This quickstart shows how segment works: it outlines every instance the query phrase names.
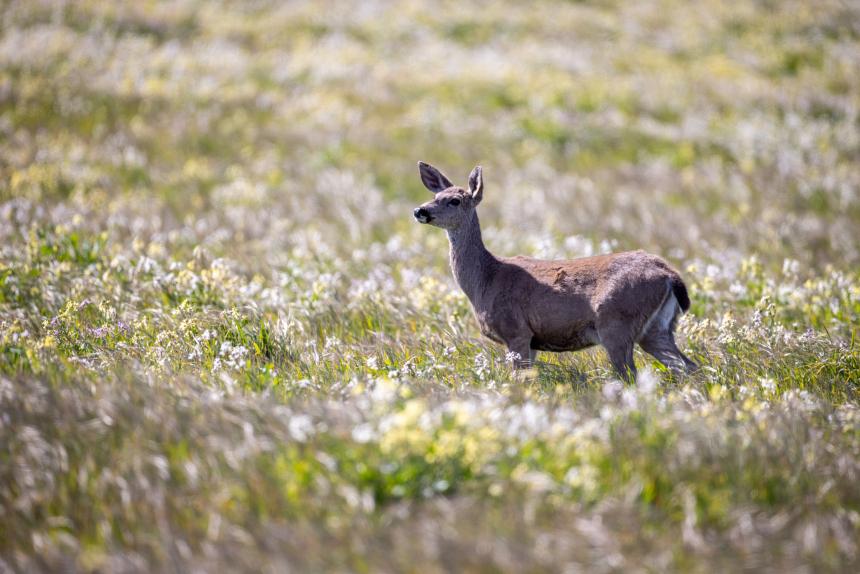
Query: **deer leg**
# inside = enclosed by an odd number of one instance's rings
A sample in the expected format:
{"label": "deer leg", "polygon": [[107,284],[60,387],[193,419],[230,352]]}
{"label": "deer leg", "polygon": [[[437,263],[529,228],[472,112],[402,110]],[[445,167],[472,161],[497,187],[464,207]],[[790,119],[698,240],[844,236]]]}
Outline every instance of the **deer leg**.
{"label": "deer leg", "polygon": [[639,342],[640,347],[655,358],[665,366],[677,374],[693,372],[698,369],[698,365],[683,354],[677,346],[674,340],[672,333],[667,331],[650,331]]}
{"label": "deer leg", "polygon": [[530,347],[531,335],[524,337],[517,337],[510,339],[505,342],[509,352],[515,356],[513,363],[515,369],[527,369],[531,367],[532,363],[532,351]]}
{"label": "deer leg", "polygon": [[608,354],[610,362],[620,378],[625,381],[635,381],[637,372],[633,358],[633,347],[632,343],[627,343],[621,344],[616,343],[608,345],[604,344]]}
{"label": "deer leg", "polygon": [[598,335],[602,344],[608,353],[609,359],[615,371],[622,380],[629,381],[635,380],[637,372],[633,358],[633,340],[629,324],[623,321],[614,321],[597,325]]}

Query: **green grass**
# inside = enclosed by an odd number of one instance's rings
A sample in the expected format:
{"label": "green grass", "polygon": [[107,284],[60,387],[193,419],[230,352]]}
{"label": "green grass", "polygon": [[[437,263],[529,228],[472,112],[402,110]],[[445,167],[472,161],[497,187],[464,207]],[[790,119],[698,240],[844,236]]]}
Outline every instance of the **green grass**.
{"label": "green grass", "polygon": [[[557,572],[856,571],[860,554],[860,249],[860,167],[857,11],[847,3],[697,3],[656,0],[642,4],[571,2],[437,6],[421,1],[374,5],[208,2],[78,2],[64,9],[30,2],[0,1],[0,565],[15,571],[134,571]],[[693,304],[678,328],[682,349],[704,367],[694,376],[676,377],[637,351],[641,377],[627,387],[614,379],[602,350],[542,356],[531,377],[515,377],[501,348],[481,338],[468,302],[452,281],[444,233],[411,222],[411,209],[429,197],[417,178],[416,159],[433,162],[460,183],[475,164],[483,164],[487,189],[481,211],[485,240],[493,252],[567,258],[640,247],[661,254],[683,271]]]}

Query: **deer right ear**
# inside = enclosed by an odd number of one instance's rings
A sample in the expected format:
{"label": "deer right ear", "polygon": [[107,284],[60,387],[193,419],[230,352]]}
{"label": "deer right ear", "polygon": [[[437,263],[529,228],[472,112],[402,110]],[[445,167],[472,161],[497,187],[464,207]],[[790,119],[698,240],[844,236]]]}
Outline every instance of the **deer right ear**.
{"label": "deer right ear", "polygon": [[419,161],[418,165],[421,179],[426,188],[435,194],[453,186],[453,184],[441,171],[429,164]]}
{"label": "deer right ear", "polygon": [[471,173],[469,177],[469,190],[476,205],[481,201],[483,192],[482,170],[481,166],[476,166]]}

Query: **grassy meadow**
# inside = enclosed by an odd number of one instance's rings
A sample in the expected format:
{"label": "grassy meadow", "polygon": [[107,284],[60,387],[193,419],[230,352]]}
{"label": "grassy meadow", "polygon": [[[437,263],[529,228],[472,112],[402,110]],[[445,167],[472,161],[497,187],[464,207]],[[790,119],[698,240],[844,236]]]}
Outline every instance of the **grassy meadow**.
{"label": "grassy meadow", "polygon": [[[860,4],[838,0],[442,2],[0,0],[0,572],[857,572],[860,563]],[[417,176],[417,159],[436,164],[462,186],[474,164],[484,166],[485,197],[479,209],[487,247],[496,254],[567,258],[640,247],[661,255],[683,272],[693,305],[679,325],[678,344],[704,368],[693,376],[675,377],[637,350],[640,378],[628,386],[615,379],[602,349],[542,356],[530,378],[513,375],[502,348],[484,339],[450,272],[445,232],[415,223],[411,211],[430,197]]]}

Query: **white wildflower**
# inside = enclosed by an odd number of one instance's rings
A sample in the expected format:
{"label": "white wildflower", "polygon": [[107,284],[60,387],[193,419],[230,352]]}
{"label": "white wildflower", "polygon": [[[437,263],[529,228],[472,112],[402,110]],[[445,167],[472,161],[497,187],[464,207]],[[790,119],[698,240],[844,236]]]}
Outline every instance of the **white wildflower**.
{"label": "white wildflower", "polygon": [[605,398],[609,400],[613,400],[617,399],[623,388],[623,383],[617,380],[613,380],[608,382],[603,385],[602,389],[602,393]]}
{"label": "white wildflower", "polygon": [[659,381],[652,369],[644,369],[638,373],[636,381],[637,387],[642,395],[651,395],[656,389],[658,387]]}

